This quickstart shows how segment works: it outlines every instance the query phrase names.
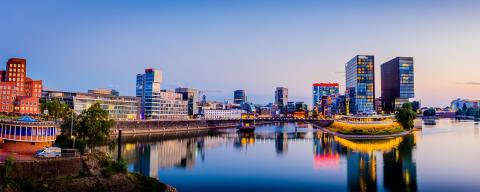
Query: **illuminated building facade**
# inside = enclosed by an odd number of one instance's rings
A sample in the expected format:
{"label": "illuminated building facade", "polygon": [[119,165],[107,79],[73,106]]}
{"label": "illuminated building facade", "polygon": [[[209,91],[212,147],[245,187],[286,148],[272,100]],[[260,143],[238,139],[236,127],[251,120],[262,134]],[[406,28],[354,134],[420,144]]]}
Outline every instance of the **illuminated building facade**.
{"label": "illuminated building facade", "polygon": [[337,83],[314,83],[312,87],[312,99],[313,97],[312,106],[315,107],[320,108],[322,96],[331,96],[338,95],[339,93],[339,84]]}
{"label": "illuminated building facade", "polygon": [[384,111],[389,112],[393,112],[414,97],[414,63],[412,57],[397,57],[381,65],[381,76],[382,82],[381,86],[382,102],[382,107]]}
{"label": "illuminated building facade", "polygon": [[374,64],[374,56],[370,55],[357,55],[350,60],[345,66],[346,72],[346,90],[349,102],[349,109],[350,113],[354,114],[365,113],[372,113],[375,109],[374,105],[375,93],[375,87]]}
{"label": "illuminated building facade", "polygon": [[2,148],[8,151],[16,153],[33,153],[43,148],[43,147],[52,146],[52,145],[56,139],[58,125],[53,122],[49,122],[47,121],[41,122],[32,118],[28,116],[24,116],[19,119],[13,120],[10,119],[0,120],[0,137],[3,141]]}
{"label": "illuminated building facade", "polygon": [[39,98],[41,97],[42,85],[42,80],[33,80],[26,76],[27,67],[25,59],[16,58],[12,58],[7,61],[6,70],[0,71],[0,113],[7,113],[23,115],[27,114],[36,115],[40,114],[40,109]]}

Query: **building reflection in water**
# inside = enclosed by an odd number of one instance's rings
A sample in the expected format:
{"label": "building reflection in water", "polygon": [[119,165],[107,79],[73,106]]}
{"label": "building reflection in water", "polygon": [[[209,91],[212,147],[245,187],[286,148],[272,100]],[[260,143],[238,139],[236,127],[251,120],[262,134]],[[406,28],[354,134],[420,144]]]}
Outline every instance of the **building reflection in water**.
{"label": "building reflection in water", "polygon": [[277,155],[282,155],[287,153],[288,151],[288,133],[284,132],[276,132],[275,135],[275,148]]}
{"label": "building reflection in water", "polygon": [[341,147],[339,143],[334,141],[332,136],[330,136],[322,132],[316,132],[314,137],[313,140],[314,164],[314,168],[316,169],[329,168],[339,168],[340,166],[340,157]]}
{"label": "building reflection in water", "polygon": [[[340,157],[345,157],[347,160],[347,176],[348,186],[351,191],[378,191],[378,173],[383,170],[383,187],[389,191],[417,191],[416,172],[416,164],[412,154],[416,141],[416,133],[412,135],[404,137],[382,140],[349,140],[329,135],[318,131],[315,135],[313,144],[314,148],[314,168],[335,168],[339,166],[340,162]],[[379,159],[383,159],[383,162],[378,162]]]}
{"label": "building reflection in water", "polygon": [[[193,167],[198,156],[203,161],[207,150],[221,145],[232,146],[237,149],[246,150],[257,142],[262,144],[267,143],[273,144],[277,155],[284,155],[288,153],[289,142],[299,142],[312,141],[314,158],[313,169],[338,169],[342,166],[341,159],[346,159],[348,189],[355,191],[375,191],[379,190],[396,191],[417,191],[416,165],[413,155],[414,146],[419,138],[416,133],[407,137],[382,140],[349,140],[326,134],[322,132],[302,131],[289,132],[278,130],[271,132],[239,133],[227,133],[212,135],[207,135],[179,138],[165,139],[151,138],[144,140],[136,138],[125,143],[122,148],[122,155],[127,161],[129,165],[129,170],[157,178],[159,170],[172,167],[183,168]],[[115,155],[116,149],[105,147],[101,150],[106,150]],[[378,183],[381,179],[377,179],[379,175],[383,175],[383,183]]]}

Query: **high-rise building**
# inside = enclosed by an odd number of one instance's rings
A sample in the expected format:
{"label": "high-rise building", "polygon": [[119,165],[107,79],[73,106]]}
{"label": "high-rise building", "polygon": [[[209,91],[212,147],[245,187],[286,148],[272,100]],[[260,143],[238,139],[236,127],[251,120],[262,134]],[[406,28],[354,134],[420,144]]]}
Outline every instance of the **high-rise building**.
{"label": "high-rise building", "polygon": [[25,114],[30,114],[35,115],[40,113],[40,109],[39,98],[41,97],[42,85],[42,80],[33,80],[26,76],[26,72],[27,68],[25,59],[17,58],[10,58],[7,62],[6,70],[0,71],[0,80],[1,78],[0,87],[0,112],[4,113]]}
{"label": "high-rise building", "polygon": [[234,104],[242,104],[246,103],[246,95],[245,90],[235,90],[234,93]]}
{"label": "high-rise building", "polygon": [[198,114],[198,111],[197,102],[199,99],[198,95],[198,91],[197,89],[189,88],[176,88],[174,92],[182,94],[182,98],[188,102],[188,115],[191,116]]}
{"label": "high-rise building", "polygon": [[410,101],[410,99],[414,98],[414,66],[413,57],[397,57],[381,65],[381,77],[382,85],[381,83],[382,104],[383,110],[387,112],[394,112],[398,108],[405,103]]}
{"label": "high-rise building", "polygon": [[375,87],[374,64],[374,56],[370,55],[358,55],[353,57],[350,61],[346,63],[346,95],[348,98],[349,107],[348,111],[353,114],[364,113],[372,113],[375,109],[374,105],[375,93]]}
{"label": "high-rise building", "polygon": [[280,111],[282,114],[286,112],[286,106],[288,102],[288,89],[284,87],[278,87],[276,88],[275,97],[275,103],[278,107],[280,110]]}
{"label": "high-rise building", "polygon": [[331,96],[338,95],[339,93],[339,84],[337,83],[314,83],[312,87],[313,90],[312,91],[313,100],[312,105],[314,107],[320,108],[322,96]]}
{"label": "high-rise building", "polygon": [[188,102],[184,100],[182,94],[171,91],[162,90],[160,89],[162,81],[162,73],[160,70],[152,69],[146,69],[144,74],[137,74],[136,79],[136,96],[141,98],[141,110],[140,117],[143,119],[184,119],[188,118]]}

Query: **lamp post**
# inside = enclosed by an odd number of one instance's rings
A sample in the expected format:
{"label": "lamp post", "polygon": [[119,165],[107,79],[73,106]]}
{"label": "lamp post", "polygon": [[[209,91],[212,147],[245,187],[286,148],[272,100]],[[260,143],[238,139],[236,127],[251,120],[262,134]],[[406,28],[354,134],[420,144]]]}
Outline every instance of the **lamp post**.
{"label": "lamp post", "polygon": [[70,134],[70,138],[73,139],[73,144],[72,148],[75,149],[75,141],[76,139],[73,135],[73,121],[74,115],[74,111],[73,109],[71,115],[71,119]]}

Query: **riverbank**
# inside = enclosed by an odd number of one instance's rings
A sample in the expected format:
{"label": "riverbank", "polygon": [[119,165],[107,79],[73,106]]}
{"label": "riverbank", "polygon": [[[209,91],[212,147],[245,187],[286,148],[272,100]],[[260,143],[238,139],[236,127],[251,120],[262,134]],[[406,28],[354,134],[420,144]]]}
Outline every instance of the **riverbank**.
{"label": "riverbank", "polygon": [[112,160],[104,153],[96,153],[80,157],[26,161],[16,161],[8,160],[0,164],[1,173],[0,177],[1,181],[0,186],[1,191],[72,191],[76,192],[89,191],[111,191],[118,192],[141,191],[163,191],[174,192],[176,189],[155,179],[135,173],[127,173],[125,165],[120,162],[116,162]]}
{"label": "riverbank", "polygon": [[384,122],[378,123],[374,122],[370,123],[357,123],[343,122],[339,121],[341,122],[335,122],[333,123],[329,126],[326,128],[328,129],[335,132],[346,135],[388,135],[395,134],[403,132],[403,128],[399,123],[395,122]]}

